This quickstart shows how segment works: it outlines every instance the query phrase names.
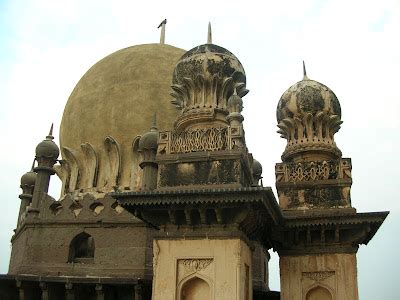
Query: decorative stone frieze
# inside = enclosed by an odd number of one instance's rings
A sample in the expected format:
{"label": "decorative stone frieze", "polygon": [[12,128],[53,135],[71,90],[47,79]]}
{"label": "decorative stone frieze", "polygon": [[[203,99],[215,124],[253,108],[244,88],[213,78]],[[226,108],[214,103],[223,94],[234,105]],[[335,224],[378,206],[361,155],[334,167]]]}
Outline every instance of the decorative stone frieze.
{"label": "decorative stone frieze", "polygon": [[335,275],[335,271],[318,271],[314,272],[302,272],[302,276],[318,282],[322,281],[330,277]]}
{"label": "decorative stone frieze", "polygon": [[183,153],[203,151],[212,151],[225,150],[227,147],[228,133],[228,128],[202,128],[187,130],[179,132],[176,131],[172,132],[171,138],[171,142],[170,153]]}

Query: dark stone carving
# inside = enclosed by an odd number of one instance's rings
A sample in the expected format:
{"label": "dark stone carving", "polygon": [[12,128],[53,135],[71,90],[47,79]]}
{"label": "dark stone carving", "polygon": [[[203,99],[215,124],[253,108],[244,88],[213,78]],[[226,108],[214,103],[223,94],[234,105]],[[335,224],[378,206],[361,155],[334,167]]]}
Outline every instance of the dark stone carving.
{"label": "dark stone carving", "polygon": [[[240,179],[238,175],[240,172],[240,165],[234,160],[215,160],[213,161],[205,161],[181,163],[172,163],[161,165],[159,167],[159,186],[162,187],[184,186],[191,185],[223,184],[238,183]],[[235,169],[235,173],[231,171]]]}

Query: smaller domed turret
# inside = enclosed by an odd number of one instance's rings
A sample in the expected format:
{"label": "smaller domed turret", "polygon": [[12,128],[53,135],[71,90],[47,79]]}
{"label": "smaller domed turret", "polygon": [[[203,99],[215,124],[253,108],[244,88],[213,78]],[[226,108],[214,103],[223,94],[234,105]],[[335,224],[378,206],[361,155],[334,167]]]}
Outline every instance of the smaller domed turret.
{"label": "smaller domed turret", "polygon": [[155,160],[158,146],[158,137],[159,133],[156,124],[156,114],[154,114],[153,123],[150,131],[146,133],[140,138],[139,143],[139,151],[141,151],[143,155],[143,159],[139,166],[143,169],[142,184],[142,190],[152,190],[156,188],[157,182],[157,176],[158,166]]}
{"label": "smaller domed turret", "polygon": [[146,133],[140,138],[139,143],[139,149],[142,150],[156,150],[158,146],[158,137],[159,133],[157,128],[156,125],[156,115],[154,115],[153,123],[151,128],[149,132]]}
{"label": "smaller domed turret", "polygon": [[53,124],[52,123],[50,131],[48,136],[46,136],[46,139],[39,143],[36,148],[36,156],[37,158],[41,157],[48,158],[53,158],[55,161],[58,157],[60,152],[59,148],[53,141],[54,137],[52,135],[53,128]]}
{"label": "smaller domed turret", "polygon": [[181,115],[177,119],[174,127],[179,130],[183,130],[187,128],[200,127],[204,124],[217,126],[226,125],[226,117],[229,113],[227,107],[229,98],[236,89],[238,96],[243,97],[247,94],[246,83],[246,77],[244,69],[237,57],[225,48],[209,43],[195,47],[185,53],[177,63],[173,75],[171,96],[173,97],[172,103],[181,111]]}
{"label": "smaller domed turret", "polygon": [[23,191],[23,194],[32,195],[35,184],[36,183],[37,173],[33,171],[34,169],[35,160],[34,159],[31,170],[26,173],[21,177],[20,186]]}
{"label": "smaller domed turret", "polygon": [[31,171],[30,171],[26,173],[21,177],[21,186],[34,186],[35,184],[37,174],[35,172]]}
{"label": "smaller domed turret", "polygon": [[253,185],[258,186],[259,184],[259,182],[262,178],[262,166],[260,162],[259,162],[255,159],[253,159],[252,169],[253,181]]}
{"label": "smaller domed turret", "polygon": [[290,87],[282,96],[278,104],[277,111],[277,118],[280,136],[287,139],[287,145],[282,157],[282,161],[299,160],[311,160],[317,157],[320,159],[331,159],[341,157],[341,152],[337,147],[334,141],[334,134],[339,130],[342,123],[341,118],[341,110],[339,101],[333,91],[326,86],[318,82],[308,78],[304,68],[304,79]]}

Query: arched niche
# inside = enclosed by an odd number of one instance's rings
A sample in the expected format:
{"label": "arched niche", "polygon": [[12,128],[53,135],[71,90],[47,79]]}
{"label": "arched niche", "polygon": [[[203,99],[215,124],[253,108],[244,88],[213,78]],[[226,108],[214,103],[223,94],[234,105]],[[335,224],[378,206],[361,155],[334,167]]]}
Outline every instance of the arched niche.
{"label": "arched niche", "polygon": [[181,282],[178,286],[178,295],[177,299],[182,300],[207,300],[211,299],[212,291],[212,287],[209,280],[205,277],[198,274],[194,274],[181,281]]}
{"label": "arched niche", "polygon": [[74,237],[71,241],[69,249],[69,253],[68,262],[81,263],[93,263],[95,249],[95,245],[93,237],[86,232],[82,232]]}
{"label": "arched niche", "polygon": [[306,295],[305,299],[308,300],[333,300],[332,294],[330,290],[320,285],[317,285],[309,290]]}

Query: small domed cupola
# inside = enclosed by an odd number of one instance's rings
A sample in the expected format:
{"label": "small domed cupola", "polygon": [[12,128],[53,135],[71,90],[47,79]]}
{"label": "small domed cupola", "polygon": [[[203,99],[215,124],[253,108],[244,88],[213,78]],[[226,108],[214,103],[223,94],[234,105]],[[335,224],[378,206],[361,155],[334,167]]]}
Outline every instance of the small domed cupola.
{"label": "small domed cupola", "polygon": [[277,119],[279,130],[281,137],[287,139],[287,145],[282,157],[282,161],[289,161],[321,159],[333,159],[341,157],[341,152],[337,147],[334,140],[334,134],[339,130],[342,123],[341,118],[341,109],[339,101],[333,91],[323,84],[308,78],[306,72],[303,61],[304,78],[289,88],[281,97],[277,107]]}
{"label": "small domed cupola", "polygon": [[21,188],[28,187],[34,187],[36,181],[37,173],[32,170],[24,174],[21,178]]}
{"label": "small domed cupola", "polygon": [[158,140],[159,132],[156,123],[156,114],[154,114],[152,126],[149,132],[145,133],[139,140],[139,149],[142,153],[143,161],[138,165],[143,169],[142,186],[142,190],[152,190],[156,188],[157,184],[157,175],[158,165],[156,162],[156,157],[158,145]]}
{"label": "small domed cupola", "polygon": [[175,127],[179,130],[191,127],[195,122],[197,127],[205,123],[226,124],[226,116],[229,114],[228,109],[228,99],[236,90],[239,97],[245,96],[248,92],[246,88],[246,77],[244,69],[238,58],[225,48],[212,44],[210,38],[207,44],[200,45],[190,50],[183,55],[177,63],[173,75],[171,96],[173,97],[172,103],[182,112],[175,123]]}
{"label": "small domed cupola", "polygon": [[262,166],[260,162],[255,159],[253,159],[252,168],[253,182],[253,186],[259,186],[260,183],[259,182],[262,178]]}
{"label": "small domed cupola", "polygon": [[154,116],[152,127],[151,127],[149,132],[146,133],[140,138],[139,143],[139,149],[143,151],[144,150],[157,150],[158,144],[158,136],[159,134],[158,129],[156,125],[156,116]]}
{"label": "small domed cupola", "polygon": [[53,129],[53,125],[52,123],[50,131],[48,136],[46,136],[46,139],[39,143],[36,148],[36,157],[38,160],[42,158],[47,158],[52,159],[55,161],[58,157],[60,152],[59,147],[55,144],[53,140],[54,138],[52,135]]}

